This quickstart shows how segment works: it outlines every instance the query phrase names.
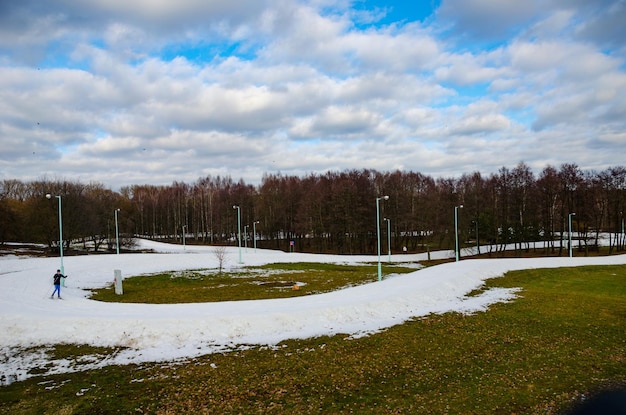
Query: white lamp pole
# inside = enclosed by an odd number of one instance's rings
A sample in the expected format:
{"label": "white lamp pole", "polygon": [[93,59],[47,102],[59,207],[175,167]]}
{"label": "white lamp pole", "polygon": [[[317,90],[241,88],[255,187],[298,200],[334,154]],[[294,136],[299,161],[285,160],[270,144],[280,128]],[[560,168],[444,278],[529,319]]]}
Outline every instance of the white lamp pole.
{"label": "white lamp pole", "polygon": [[458,205],[460,206],[455,206],[454,211],[454,216],[455,236],[455,261],[459,262],[459,257],[460,255],[459,250],[458,229],[458,209],[463,208],[463,205]]}
{"label": "white lamp pole", "polygon": [[118,219],[118,212],[121,210],[118,208],[114,210],[115,219],[116,239],[116,253],[118,256],[120,252],[119,249],[119,238]]}
{"label": "white lamp pole", "polygon": [[241,241],[241,229],[240,206],[236,205],[233,205],[233,209],[237,209],[238,229],[238,244],[239,264],[243,263],[242,262]]}
{"label": "white lamp pole", "polygon": [[[58,200],[58,208],[59,230],[59,238],[60,260],[60,270],[62,275],[64,275],[63,252],[63,242],[62,219],[62,204],[60,195],[55,195]],[[54,195],[48,194],[46,194],[46,198],[50,199]]]}
{"label": "white lamp pole", "polygon": [[624,212],[620,212],[620,213],[622,216],[622,247],[626,246],[626,236],[624,233]]}
{"label": "white lamp pole", "polygon": [[390,219],[388,218],[383,218],[383,220],[387,222],[388,249],[388,262],[391,263],[391,247],[390,228]]}
{"label": "white lamp pole", "polygon": [[571,259],[573,255],[572,244],[572,216],[574,216],[577,214],[575,213],[570,213],[568,216],[568,225],[569,249],[569,256]]}
{"label": "white lamp pole", "polygon": [[253,224],[253,238],[254,250],[256,253],[256,224],[260,222],[258,221],[254,221]]}
{"label": "white lamp pole", "polygon": [[183,225],[182,228],[182,234],[183,248],[185,252],[186,250],[186,235],[185,237],[186,229],[186,225]]}
{"label": "white lamp pole", "polygon": [[479,227],[478,218],[475,222],[476,241],[477,255],[480,255],[480,251],[479,234]]}
{"label": "white lamp pole", "polygon": [[376,220],[377,238],[378,260],[378,281],[382,281],[381,253],[380,230],[380,225],[379,202],[381,200],[388,200],[389,196],[376,197]]}

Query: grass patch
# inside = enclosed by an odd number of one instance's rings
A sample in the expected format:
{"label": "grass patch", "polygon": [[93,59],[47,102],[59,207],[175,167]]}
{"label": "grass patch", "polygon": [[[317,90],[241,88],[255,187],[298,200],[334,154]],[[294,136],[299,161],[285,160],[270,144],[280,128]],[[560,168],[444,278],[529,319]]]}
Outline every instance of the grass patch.
{"label": "grass patch", "polygon": [[[116,295],[112,285],[94,292],[91,298],[100,301],[134,303],[190,303],[284,298],[323,293],[375,281],[378,277],[374,266],[309,263],[296,263],[294,264],[272,264],[256,267],[245,267],[226,273],[219,273],[214,270],[189,270],[126,278],[123,283],[124,295]],[[415,268],[385,265],[383,269],[385,274],[414,272]],[[298,284],[298,290],[293,288]]]}
{"label": "grass patch", "polygon": [[50,413],[85,414],[142,413],[161,414],[334,413],[384,414],[391,413],[483,414],[556,414],[583,396],[610,385],[626,385],[626,266],[588,267],[517,271],[487,282],[489,287],[521,287],[520,297],[513,302],[495,305],[487,312],[467,316],[453,313],[431,316],[396,326],[372,336],[349,340],[340,336],[288,341],[275,348],[258,347],[231,353],[209,355],[180,364],[109,367],[101,370],[31,379],[0,388],[0,414],[31,414]]}

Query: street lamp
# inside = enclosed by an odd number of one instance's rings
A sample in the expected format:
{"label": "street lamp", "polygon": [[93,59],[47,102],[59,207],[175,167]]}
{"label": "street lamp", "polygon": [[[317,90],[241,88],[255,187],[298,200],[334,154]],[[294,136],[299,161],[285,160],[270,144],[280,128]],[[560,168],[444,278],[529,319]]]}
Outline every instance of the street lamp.
{"label": "street lamp", "polygon": [[116,239],[116,254],[119,255],[119,239],[118,220],[118,212],[121,210],[118,208],[114,210],[115,219]]}
{"label": "street lamp", "polygon": [[258,221],[254,221],[253,224],[253,238],[254,250],[256,253],[256,224],[260,222]]}
{"label": "street lamp", "polygon": [[391,263],[391,249],[390,226],[390,219],[388,218],[383,218],[383,220],[387,222],[387,227],[388,245],[388,262]]}
{"label": "street lamp", "polygon": [[186,229],[187,225],[183,225],[182,228],[182,234],[183,248],[185,252],[186,250],[186,235],[185,237]]}
{"label": "street lamp", "polygon": [[242,262],[241,243],[241,213],[240,206],[236,205],[233,205],[233,209],[237,209],[238,229],[238,244],[239,264],[243,263]]}
{"label": "street lamp", "polygon": [[474,222],[475,226],[476,241],[477,255],[480,255],[480,251],[479,232],[479,225],[478,220],[476,220],[472,222]]}
{"label": "street lamp", "polygon": [[568,231],[569,243],[569,256],[571,259],[573,255],[572,248],[572,216],[574,216],[577,214],[575,213],[570,213],[568,216],[568,225],[569,233]]}
{"label": "street lamp", "polygon": [[624,233],[624,212],[620,212],[620,215],[622,215],[622,249],[625,245],[626,247],[626,236]]}
{"label": "street lamp", "polygon": [[454,207],[454,212],[455,240],[455,261],[459,261],[459,250],[458,229],[458,209],[463,208],[463,207],[462,203],[461,205],[457,206]]}
{"label": "street lamp", "polygon": [[384,195],[386,196],[378,197],[376,199],[376,220],[377,238],[378,260],[378,281],[382,281],[381,251],[380,232],[380,227],[379,200],[388,200],[390,196]]}
{"label": "street lamp", "polygon": [[[60,270],[62,275],[64,275],[63,252],[63,242],[62,219],[62,204],[60,195],[54,195],[58,200],[58,208],[59,230],[59,238],[60,260]],[[47,199],[51,199],[53,195],[49,194],[45,194]],[[63,286],[64,284],[64,278],[63,280]]]}

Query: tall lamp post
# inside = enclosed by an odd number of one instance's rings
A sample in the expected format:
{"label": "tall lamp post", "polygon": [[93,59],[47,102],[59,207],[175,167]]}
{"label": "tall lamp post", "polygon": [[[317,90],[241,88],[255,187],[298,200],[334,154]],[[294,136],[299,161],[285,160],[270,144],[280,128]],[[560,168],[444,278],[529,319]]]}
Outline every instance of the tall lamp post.
{"label": "tall lamp post", "polygon": [[382,200],[388,200],[390,196],[384,195],[386,196],[378,197],[376,199],[376,220],[377,238],[378,260],[378,281],[382,281],[381,251],[380,232],[380,224],[379,201]]}
{"label": "tall lamp post", "polygon": [[256,224],[260,222],[258,221],[254,221],[253,224],[253,238],[254,250],[256,253]]}
{"label": "tall lamp post", "polygon": [[388,245],[388,262],[391,263],[391,247],[390,228],[390,219],[388,218],[383,218],[383,220],[387,222],[387,227]]}
{"label": "tall lamp post", "polygon": [[188,226],[184,225],[182,227],[182,236],[183,246],[183,250],[186,251],[186,227]]}
{"label": "tall lamp post", "polygon": [[118,208],[116,208],[114,212],[115,219],[116,239],[116,253],[118,256],[120,252],[119,249],[119,237],[118,218],[118,212],[121,210]]}
{"label": "tall lamp post", "polygon": [[233,209],[237,210],[238,230],[238,246],[239,264],[243,263],[242,262],[241,241],[241,223],[240,206],[236,205],[233,205]]}
{"label": "tall lamp post", "polygon": [[568,216],[568,227],[569,247],[569,256],[571,259],[573,255],[572,244],[572,216],[576,216],[576,213],[570,213]]}
{"label": "tall lamp post", "polygon": [[620,215],[622,215],[622,247],[623,249],[626,245],[626,236],[624,233],[624,212],[620,212]]}
{"label": "tall lamp post", "polygon": [[[58,200],[58,208],[59,230],[59,238],[60,260],[60,270],[62,275],[64,275],[63,252],[63,242],[62,219],[62,204],[60,195],[54,195]],[[45,194],[47,199],[51,199],[53,195],[49,194]]]}
{"label": "tall lamp post", "polygon": [[459,261],[459,247],[458,226],[458,209],[463,208],[462,204],[458,206],[455,206],[454,211],[454,215],[455,237],[455,261]]}
{"label": "tall lamp post", "polygon": [[476,221],[473,221],[475,225],[476,241],[477,255],[480,255],[480,251],[479,232],[479,227],[478,220],[474,220]]}

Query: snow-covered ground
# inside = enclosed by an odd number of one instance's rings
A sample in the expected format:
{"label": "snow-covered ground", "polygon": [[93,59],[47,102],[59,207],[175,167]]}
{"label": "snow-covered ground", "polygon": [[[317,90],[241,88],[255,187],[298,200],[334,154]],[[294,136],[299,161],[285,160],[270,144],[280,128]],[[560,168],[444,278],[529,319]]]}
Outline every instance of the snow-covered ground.
{"label": "snow-covered ground", "polygon": [[[51,300],[52,276],[59,266],[59,258],[29,258],[10,256],[0,257],[0,384],[27,378],[30,370],[48,365],[44,373],[51,374],[96,368],[112,364],[171,361],[252,345],[274,345],[286,339],[304,338],[341,333],[353,336],[367,335],[420,316],[451,311],[469,313],[486,310],[491,303],[513,300],[516,290],[492,289],[478,296],[466,297],[469,292],[481,286],[486,279],[500,276],[510,270],[595,264],[626,264],[626,255],[605,257],[517,259],[470,259],[423,269],[409,274],[384,276],[382,281],[323,294],[286,299],[169,305],[104,303],[87,299],[90,290],[112,284],[115,269],[120,269],[124,277],[165,271],[216,268],[218,260],[213,247],[171,245],[141,240],[141,248],[152,249],[158,253],[144,254],[97,255],[64,257],[67,287],[62,288],[62,300]],[[247,266],[286,262],[370,263],[377,261],[377,256],[346,256],[305,254],[247,248],[242,248],[242,263]],[[59,343],[85,344],[123,349],[109,356],[82,356],[79,362],[67,359],[52,360],[46,353],[47,346]],[[394,263],[411,263],[425,259],[426,254],[391,256]],[[227,266],[238,267],[238,247],[227,248]],[[431,252],[432,259],[450,257],[450,251]]]}

